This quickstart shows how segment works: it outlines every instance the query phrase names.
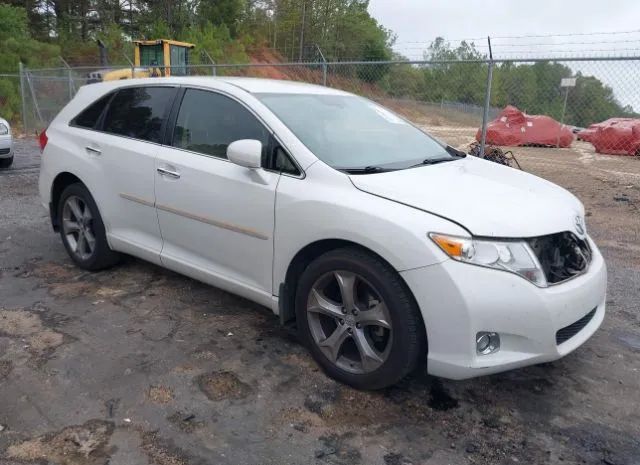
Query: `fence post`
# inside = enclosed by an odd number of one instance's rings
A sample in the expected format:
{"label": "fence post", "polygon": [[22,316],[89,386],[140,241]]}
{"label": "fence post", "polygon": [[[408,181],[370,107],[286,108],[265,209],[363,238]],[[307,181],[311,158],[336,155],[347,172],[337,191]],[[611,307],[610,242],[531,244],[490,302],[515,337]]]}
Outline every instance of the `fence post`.
{"label": "fence post", "polygon": [[490,37],[488,37],[489,53],[490,58],[488,64],[487,84],[486,88],[485,97],[485,101],[483,115],[482,128],[482,132],[480,150],[480,158],[484,158],[485,152],[486,139],[490,105],[491,98],[492,78],[494,62],[493,61],[491,46]]}
{"label": "fence post", "polygon": [[30,73],[26,70],[25,75],[26,81],[29,89],[37,118],[41,125],[45,124],[42,114],[39,107],[37,97],[34,90],[33,83],[30,76]]}
{"label": "fence post", "polygon": [[314,44],[319,54],[322,61],[323,75],[323,85],[326,86],[327,84],[327,61],[318,44]]}
{"label": "fence post", "polygon": [[72,98],[73,100],[74,92],[74,86],[72,74],[72,70],[68,63],[64,60],[62,56],[58,56],[66,68],[67,70],[68,86],[69,98],[69,102]]}
{"label": "fence post", "polygon": [[135,68],[134,64],[129,58],[127,54],[123,51],[122,56],[123,54],[123,56],[129,64],[131,69],[131,78],[135,78]]}
{"label": "fence post", "polygon": [[568,85],[565,89],[565,94],[564,98],[562,114],[560,123],[561,123],[559,130],[558,128],[557,144],[557,148],[560,148],[560,141],[561,131],[564,126],[564,121],[565,117],[568,98],[569,91],[569,87]]}
{"label": "fence post", "polygon": [[211,70],[212,76],[216,76],[217,75],[217,71],[216,64],[212,57],[210,55],[206,50],[203,50],[204,53],[208,59],[211,63]]}
{"label": "fence post", "polygon": [[28,129],[27,127],[26,98],[24,86],[24,81],[23,77],[24,73],[24,65],[20,60],[19,64],[19,68],[20,88],[21,98],[23,130],[26,134]]}

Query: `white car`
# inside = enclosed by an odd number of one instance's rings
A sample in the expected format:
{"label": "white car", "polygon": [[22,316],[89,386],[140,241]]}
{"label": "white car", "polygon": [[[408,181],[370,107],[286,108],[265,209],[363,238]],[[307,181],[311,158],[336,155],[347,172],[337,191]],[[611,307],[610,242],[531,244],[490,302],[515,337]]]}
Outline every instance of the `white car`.
{"label": "white car", "polygon": [[11,130],[10,124],[4,119],[0,117],[0,168],[6,168],[10,167],[13,162],[14,155],[13,154],[13,146]]}
{"label": "white car", "polygon": [[316,360],[330,376],[359,388],[381,388],[395,383],[421,364],[434,376],[462,379],[559,359],[584,343],[599,328],[605,313],[606,267],[598,248],[586,233],[583,204],[567,191],[541,178],[461,153],[438,142],[397,115],[371,101],[345,92],[308,84],[261,79],[175,77],[118,81],[85,86],[54,120],[41,138],[43,151],[39,185],[41,198],[71,258],[83,269],[96,270],[116,264],[120,253],[130,254],[242,296],[273,309],[283,323],[294,324]]}

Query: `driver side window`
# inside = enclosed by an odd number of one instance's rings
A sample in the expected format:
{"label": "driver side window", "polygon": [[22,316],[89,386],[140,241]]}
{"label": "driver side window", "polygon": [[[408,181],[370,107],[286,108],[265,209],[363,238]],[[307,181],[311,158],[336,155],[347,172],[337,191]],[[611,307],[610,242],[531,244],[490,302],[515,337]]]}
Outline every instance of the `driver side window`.
{"label": "driver side window", "polygon": [[226,151],[229,144],[239,139],[254,139],[262,142],[265,154],[269,144],[269,132],[264,126],[252,113],[239,103],[228,97],[213,92],[196,89],[187,89],[184,95],[173,132],[172,143],[174,147],[211,156],[227,159]]}

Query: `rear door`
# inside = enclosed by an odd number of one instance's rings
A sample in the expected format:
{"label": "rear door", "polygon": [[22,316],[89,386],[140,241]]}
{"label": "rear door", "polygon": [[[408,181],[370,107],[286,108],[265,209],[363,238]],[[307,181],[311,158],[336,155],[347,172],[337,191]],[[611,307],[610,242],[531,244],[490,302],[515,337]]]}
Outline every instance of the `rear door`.
{"label": "rear door", "polygon": [[100,165],[106,188],[99,203],[111,245],[118,250],[133,254],[158,264],[162,241],[154,205],[155,158],[159,150],[171,105],[177,91],[177,87],[157,86],[121,88],[112,98],[100,124],[101,132],[95,132],[85,148],[87,156],[94,158]]}
{"label": "rear door", "polygon": [[256,139],[263,143],[265,156],[270,144],[270,132],[250,110],[234,98],[210,90],[186,89],[175,118],[176,122],[170,138],[171,146],[162,147],[157,159],[156,190],[156,204],[163,240],[162,261],[166,266],[254,299],[271,299],[274,215],[275,195],[280,173],[263,169],[254,170],[239,166],[227,160],[226,149],[231,142],[242,139]]}

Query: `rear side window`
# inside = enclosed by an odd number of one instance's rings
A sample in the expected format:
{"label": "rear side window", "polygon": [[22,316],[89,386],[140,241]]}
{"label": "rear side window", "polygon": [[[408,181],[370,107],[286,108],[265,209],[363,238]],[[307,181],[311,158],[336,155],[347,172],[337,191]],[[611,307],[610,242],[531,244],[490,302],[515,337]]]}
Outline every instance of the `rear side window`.
{"label": "rear side window", "polygon": [[113,94],[114,93],[109,93],[93,103],[84,110],[70,122],[71,125],[89,129],[95,129],[101,116]]}
{"label": "rear side window", "polygon": [[157,143],[161,142],[162,136],[161,130],[165,121],[175,92],[175,88],[165,87],[140,87],[138,88],[127,88],[119,90],[111,102],[104,118],[103,131],[110,133]]}
{"label": "rear side window", "polygon": [[216,93],[194,89],[188,89],[185,94],[179,111],[171,143],[175,147],[227,159],[226,151],[229,144],[235,141],[243,139],[254,139],[262,142],[265,153],[269,142],[269,132],[255,116],[243,106],[232,99]]}

